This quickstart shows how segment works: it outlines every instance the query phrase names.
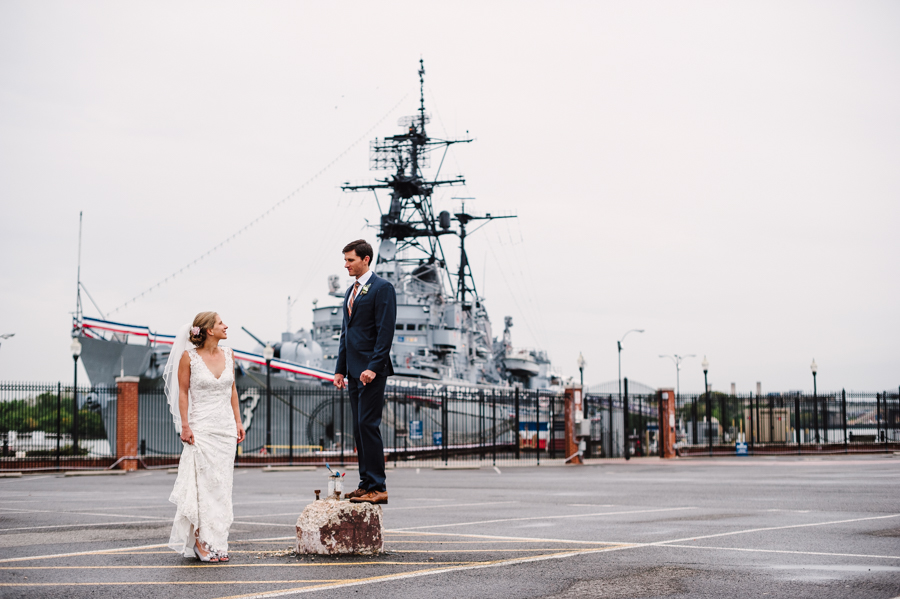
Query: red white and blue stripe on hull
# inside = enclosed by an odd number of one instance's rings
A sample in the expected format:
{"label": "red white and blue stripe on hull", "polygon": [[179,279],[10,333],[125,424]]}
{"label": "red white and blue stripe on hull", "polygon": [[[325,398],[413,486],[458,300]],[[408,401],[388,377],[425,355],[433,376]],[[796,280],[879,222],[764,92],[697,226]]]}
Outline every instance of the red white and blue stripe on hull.
{"label": "red white and blue stripe on hull", "polygon": [[[175,339],[175,335],[165,335],[152,332],[149,327],[115,322],[88,317],[82,317],[81,332],[86,336],[93,338],[101,338],[98,333],[103,332],[144,337],[148,339],[151,345],[172,345]],[[328,381],[333,381],[334,373],[293,363],[285,360],[273,359],[270,364],[272,368]],[[234,349],[234,359],[245,362],[265,366],[266,362],[263,356]],[[78,330],[77,321],[73,327]]]}

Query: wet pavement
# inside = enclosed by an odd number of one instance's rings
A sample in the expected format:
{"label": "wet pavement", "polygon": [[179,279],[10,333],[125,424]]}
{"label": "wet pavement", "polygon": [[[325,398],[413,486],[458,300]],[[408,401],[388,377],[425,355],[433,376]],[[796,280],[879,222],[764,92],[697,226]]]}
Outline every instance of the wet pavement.
{"label": "wet pavement", "polygon": [[603,597],[842,597],[891,598],[900,596],[900,456],[870,456],[686,459],[669,461],[639,459],[579,467],[509,467],[435,471],[427,467],[389,470],[390,505],[384,507],[386,554],[369,557],[298,556],[292,551],[295,521],[316,490],[325,486],[326,472],[288,472],[236,471],[234,488],[235,520],[231,534],[231,563],[212,566],[181,557],[166,548],[174,507],[166,501],[176,477],[163,471],[143,471],[122,476],[66,478],[56,474],[27,475],[19,479],[0,479],[0,597],[271,597],[313,593],[326,597]]}

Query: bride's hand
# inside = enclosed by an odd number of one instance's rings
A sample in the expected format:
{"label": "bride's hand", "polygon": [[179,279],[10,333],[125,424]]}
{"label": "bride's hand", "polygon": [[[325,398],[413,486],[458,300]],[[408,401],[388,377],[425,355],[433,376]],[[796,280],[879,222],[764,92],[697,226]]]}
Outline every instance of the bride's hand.
{"label": "bride's hand", "polygon": [[245,438],[246,433],[242,423],[238,422],[236,423],[237,433],[237,444],[241,443]]}
{"label": "bride's hand", "polygon": [[180,437],[183,442],[193,445],[194,443],[194,436],[192,431],[188,424],[184,424],[182,427],[182,431]]}

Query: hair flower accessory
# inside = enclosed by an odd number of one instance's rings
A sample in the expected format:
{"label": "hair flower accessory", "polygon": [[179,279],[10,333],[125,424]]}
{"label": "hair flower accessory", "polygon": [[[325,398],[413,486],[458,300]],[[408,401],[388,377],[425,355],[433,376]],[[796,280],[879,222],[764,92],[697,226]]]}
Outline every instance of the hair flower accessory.
{"label": "hair flower accessory", "polygon": [[192,336],[196,336],[199,335],[200,331],[200,327],[199,326],[195,326],[191,328],[191,332],[190,330]]}

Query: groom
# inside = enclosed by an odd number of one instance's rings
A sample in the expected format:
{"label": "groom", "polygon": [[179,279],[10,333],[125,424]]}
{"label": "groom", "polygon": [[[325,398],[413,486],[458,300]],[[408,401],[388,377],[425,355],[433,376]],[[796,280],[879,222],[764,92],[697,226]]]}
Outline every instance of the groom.
{"label": "groom", "polygon": [[364,240],[356,240],[343,247],[345,268],[356,281],[346,292],[343,307],[343,320],[334,383],[339,388],[349,388],[349,393],[361,481],[358,489],[345,495],[353,502],[388,504],[383,444],[380,430],[387,377],[394,374],[390,354],[396,319],[396,294],[393,286],[370,270],[373,253],[371,245]]}

